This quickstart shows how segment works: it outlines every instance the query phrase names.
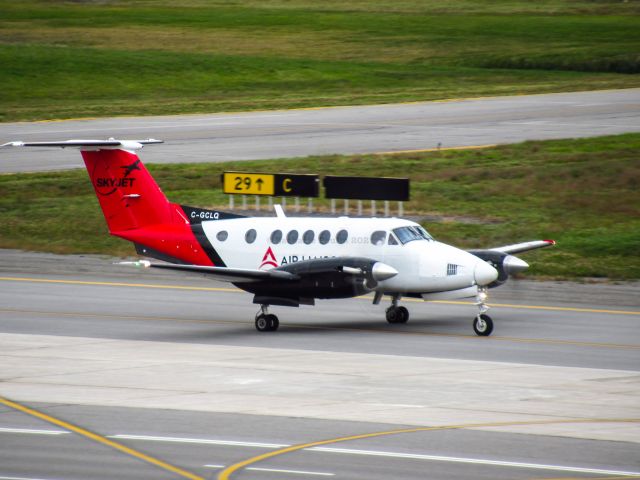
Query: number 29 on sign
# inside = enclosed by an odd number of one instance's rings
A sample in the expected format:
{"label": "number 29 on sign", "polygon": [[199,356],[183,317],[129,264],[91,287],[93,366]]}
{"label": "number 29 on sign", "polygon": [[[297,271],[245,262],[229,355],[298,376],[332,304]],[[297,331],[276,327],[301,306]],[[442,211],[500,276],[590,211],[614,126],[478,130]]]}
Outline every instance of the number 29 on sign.
{"label": "number 29 on sign", "polygon": [[254,174],[231,172],[225,172],[223,176],[223,189],[224,193],[231,194],[266,195],[274,195],[274,175],[270,174]]}

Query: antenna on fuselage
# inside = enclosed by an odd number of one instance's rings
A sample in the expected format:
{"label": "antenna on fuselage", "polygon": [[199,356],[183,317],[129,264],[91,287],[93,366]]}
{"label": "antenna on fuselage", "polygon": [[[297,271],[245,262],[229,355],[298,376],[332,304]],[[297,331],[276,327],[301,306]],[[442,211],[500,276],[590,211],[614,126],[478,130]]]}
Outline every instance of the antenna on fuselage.
{"label": "antenna on fuselage", "polygon": [[277,218],[286,218],[286,216],[284,210],[280,204],[276,204],[275,203],[274,208],[276,215]]}

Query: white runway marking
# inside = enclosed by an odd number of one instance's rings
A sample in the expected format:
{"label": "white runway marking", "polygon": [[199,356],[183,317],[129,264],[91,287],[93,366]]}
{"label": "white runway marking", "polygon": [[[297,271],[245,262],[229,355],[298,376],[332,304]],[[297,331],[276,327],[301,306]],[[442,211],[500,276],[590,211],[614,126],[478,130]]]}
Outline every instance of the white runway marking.
{"label": "white runway marking", "polygon": [[228,440],[205,439],[174,437],[147,436],[145,435],[134,435],[121,434],[108,436],[107,438],[122,439],[163,442],[182,443],[205,444],[259,448],[271,449],[288,447],[290,445],[284,444],[258,443],[256,442],[243,442]]}
{"label": "white runway marking", "polygon": [[[264,468],[254,467],[250,467],[245,470],[258,471],[269,472],[284,473],[304,475],[327,476],[335,476],[335,474],[326,472],[304,471],[297,470],[279,469]],[[212,468],[224,468],[226,465],[214,465],[208,464],[203,467]]]}
{"label": "white runway marking", "polygon": [[54,480],[52,479],[44,479],[38,478],[24,477],[4,476],[0,476],[0,480]]}
{"label": "white runway marking", "polygon": [[[628,471],[598,468],[592,468],[573,466],[542,464],[488,459],[407,453],[382,451],[324,447],[315,447],[304,450],[311,452],[332,453],[339,454],[373,456],[382,457],[469,464],[476,464],[540,470],[547,470],[567,472],[620,476],[631,476],[640,477],[640,471]],[[285,448],[292,445],[283,444],[252,442],[246,442],[231,440],[157,436],[118,434],[109,436],[106,438],[162,442],[196,444],[203,444],[272,449]],[[47,435],[57,435],[71,433],[60,430],[42,430],[5,427],[0,427],[0,433],[21,433]],[[329,473],[266,469],[255,467],[247,470],[255,470],[314,475],[335,475]],[[223,468],[223,465],[204,465],[210,468]],[[6,480],[19,477],[0,477],[0,480]]]}
{"label": "white runway marking", "polygon": [[573,466],[550,465],[519,462],[504,461],[484,459],[417,454],[349,449],[322,447],[314,447],[309,451],[318,451],[328,453],[332,453],[375,456],[446,462],[454,463],[477,464],[532,469],[560,471],[578,473],[589,473],[606,475],[625,476],[640,476],[640,472],[623,471],[606,469],[577,467]]}
{"label": "white runway marking", "polygon": [[70,432],[62,430],[50,430],[30,429],[20,428],[0,427],[0,433],[10,433],[29,434],[52,435],[56,435],[69,434]]}
{"label": "white runway marking", "polygon": [[288,473],[293,474],[307,475],[328,476],[335,476],[335,473],[318,472],[304,471],[293,470],[277,469],[272,469],[255,467],[251,467],[246,470],[270,472]]}

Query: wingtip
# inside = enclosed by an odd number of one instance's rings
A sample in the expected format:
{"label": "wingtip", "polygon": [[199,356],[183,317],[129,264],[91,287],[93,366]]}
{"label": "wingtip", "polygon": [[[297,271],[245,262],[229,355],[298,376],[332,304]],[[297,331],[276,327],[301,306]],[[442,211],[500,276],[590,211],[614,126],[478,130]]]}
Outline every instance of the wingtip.
{"label": "wingtip", "polygon": [[8,142],[1,145],[0,144],[0,148],[7,147],[17,147],[24,146],[24,142],[20,141],[15,141],[11,142]]}
{"label": "wingtip", "polygon": [[145,268],[149,268],[151,266],[151,262],[147,260],[140,260],[136,261],[129,261],[115,262],[116,265],[126,265]]}

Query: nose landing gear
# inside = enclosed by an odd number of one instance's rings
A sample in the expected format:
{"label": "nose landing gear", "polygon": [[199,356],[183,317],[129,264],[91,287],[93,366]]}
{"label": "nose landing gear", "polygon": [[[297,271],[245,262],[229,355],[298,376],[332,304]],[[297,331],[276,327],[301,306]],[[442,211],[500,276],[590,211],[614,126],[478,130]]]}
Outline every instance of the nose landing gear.
{"label": "nose landing gear", "polygon": [[476,334],[480,336],[489,336],[493,330],[493,322],[490,316],[486,315],[486,313],[490,307],[485,303],[488,296],[487,291],[487,287],[478,287],[478,291],[476,299],[477,300],[476,304],[478,307],[479,311],[478,315],[474,319],[473,324],[473,328]]}
{"label": "nose landing gear", "polygon": [[268,314],[268,305],[263,304],[260,309],[256,315],[255,322],[255,326],[257,330],[261,332],[272,331],[276,331],[279,326],[279,320],[277,316],[272,314]]}

